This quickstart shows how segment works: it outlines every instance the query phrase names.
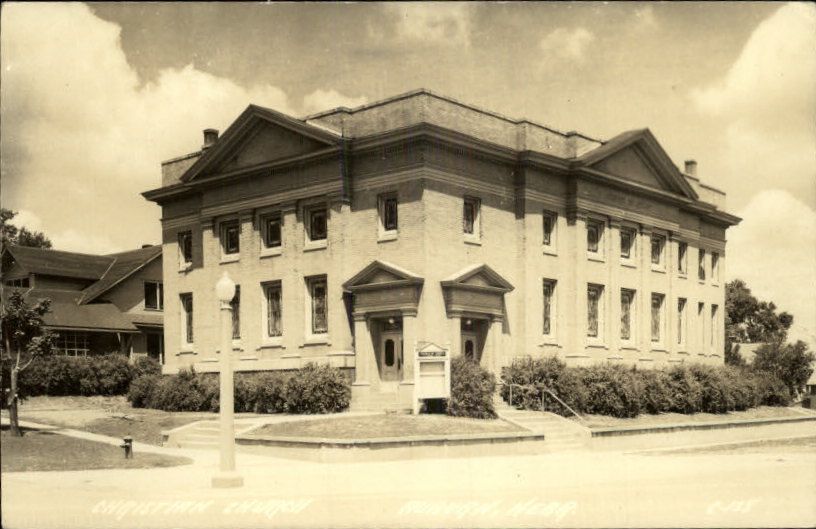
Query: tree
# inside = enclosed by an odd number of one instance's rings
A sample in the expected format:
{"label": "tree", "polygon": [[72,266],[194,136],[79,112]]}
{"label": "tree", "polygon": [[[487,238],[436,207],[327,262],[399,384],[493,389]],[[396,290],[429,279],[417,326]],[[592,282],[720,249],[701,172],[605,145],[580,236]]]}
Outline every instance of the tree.
{"label": "tree", "polygon": [[20,292],[14,291],[9,297],[2,309],[2,323],[0,327],[2,334],[2,361],[4,365],[8,365],[10,381],[10,391],[7,399],[12,433],[21,437],[22,433],[19,427],[17,408],[19,400],[19,390],[18,386],[19,374],[27,368],[35,358],[51,354],[53,346],[54,335],[43,328],[43,317],[50,311],[50,300],[46,299],[38,301],[34,306],[28,306]]}
{"label": "tree", "polygon": [[803,389],[813,370],[812,364],[815,358],[813,352],[809,351],[808,345],[799,339],[795,344],[785,343],[778,341],[768,343],[758,348],[752,365],[754,369],[769,372],[774,374],[786,383],[792,395],[798,396]]}
{"label": "tree", "polygon": [[728,342],[726,343],[724,360],[727,365],[730,365],[742,367],[746,366],[746,362],[740,353],[740,345],[737,343],[732,343]]}
{"label": "tree", "polygon": [[744,281],[737,279],[726,284],[726,351],[731,344],[740,342],[757,343],[784,342],[787,337],[787,332],[793,322],[793,316],[786,312],[776,313],[777,308],[773,302],[760,301],[754,296]]}
{"label": "tree", "polygon": [[24,227],[19,228],[11,223],[17,212],[4,208],[0,208],[0,236],[2,239],[2,246],[15,245],[42,248],[48,249],[52,248],[52,244],[48,237],[41,232],[31,231]]}

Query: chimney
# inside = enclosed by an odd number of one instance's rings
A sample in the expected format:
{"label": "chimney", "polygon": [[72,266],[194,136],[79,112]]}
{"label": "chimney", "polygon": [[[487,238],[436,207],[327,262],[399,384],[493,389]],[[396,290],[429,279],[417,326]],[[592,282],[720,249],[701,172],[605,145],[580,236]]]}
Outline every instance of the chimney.
{"label": "chimney", "polygon": [[215,144],[218,139],[219,131],[215,129],[208,128],[203,130],[204,143],[201,150],[206,150]]}
{"label": "chimney", "polygon": [[697,177],[697,162],[694,160],[685,160],[685,173],[693,177]]}

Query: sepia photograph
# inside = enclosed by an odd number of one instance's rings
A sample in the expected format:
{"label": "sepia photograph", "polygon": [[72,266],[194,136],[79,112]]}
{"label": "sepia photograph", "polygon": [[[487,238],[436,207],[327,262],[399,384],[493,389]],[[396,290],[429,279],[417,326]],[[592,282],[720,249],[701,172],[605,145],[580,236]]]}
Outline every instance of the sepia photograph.
{"label": "sepia photograph", "polygon": [[411,2],[2,2],[0,17],[0,523],[9,529],[807,527],[816,527],[816,4],[809,2],[450,1]]}

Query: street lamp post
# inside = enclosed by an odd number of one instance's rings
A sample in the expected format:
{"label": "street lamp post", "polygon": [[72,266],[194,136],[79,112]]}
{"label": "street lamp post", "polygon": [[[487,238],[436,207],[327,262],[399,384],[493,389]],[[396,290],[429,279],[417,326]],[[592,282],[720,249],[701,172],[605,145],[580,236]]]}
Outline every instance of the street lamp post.
{"label": "street lamp post", "polygon": [[232,311],[231,302],[235,294],[236,286],[225,271],[216,285],[216,292],[220,305],[221,334],[220,357],[220,391],[219,404],[220,430],[220,464],[219,473],[212,478],[212,486],[218,488],[239,487],[243,485],[243,478],[235,470],[234,410],[234,391],[233,370],[231,362],[232,342]]}

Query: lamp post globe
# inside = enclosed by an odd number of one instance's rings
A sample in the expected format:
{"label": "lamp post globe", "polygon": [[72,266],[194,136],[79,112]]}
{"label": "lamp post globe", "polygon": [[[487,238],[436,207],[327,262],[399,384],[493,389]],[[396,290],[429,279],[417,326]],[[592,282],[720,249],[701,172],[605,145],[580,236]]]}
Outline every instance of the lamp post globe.
{"label": "lamp post globe", "polygon": [[233,299],[236,290],[236,286],[225,270],[223,274],[216,284],[216,293],[219,300],[223,303],[228,303]]}

